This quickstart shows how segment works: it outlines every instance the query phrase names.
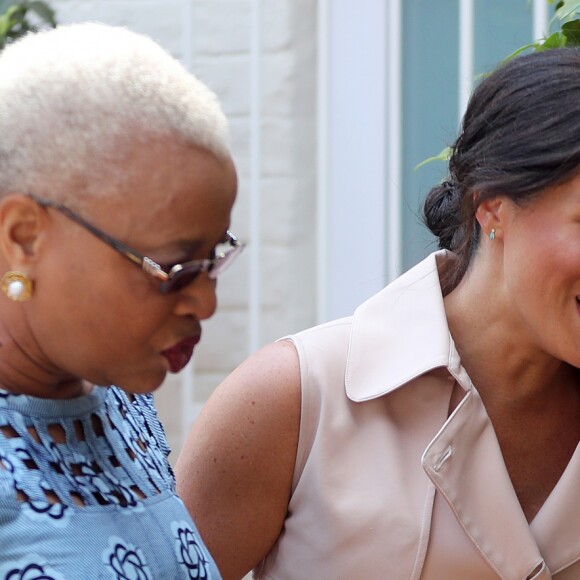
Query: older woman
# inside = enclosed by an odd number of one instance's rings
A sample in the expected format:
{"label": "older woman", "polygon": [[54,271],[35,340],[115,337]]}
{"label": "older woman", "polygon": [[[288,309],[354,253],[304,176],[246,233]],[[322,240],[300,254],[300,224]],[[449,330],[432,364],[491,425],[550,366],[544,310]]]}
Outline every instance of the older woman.
{"label": "older woman", "polygon": [[236,173],[227,148],[226,121],[214,95],[153,41],[123,29],[86,23],[28,36],[7,48],[0,56],[0,471],[0,578],[140,578],[219,578],[218,571],[181,501],[175,496],[173,476],[166,459],[168,449],[149,394],[160,386],[167,373],[183,369],[201,336],[201,321],[214,314],[216,277],[242,247],[228,230],[236,189]]}
{"label": "older woman", "polygon": [[219,387],[203,411],[178,462],[178,486],[225,578],[237,578],[257,566],[257,577],[270,579],[509,580],[540,579],[577,580],[580,576],[580,373],[580,49],[559,49],[517,58],[482,81],[472,96],[450,161],[450,177],[429,194],[425,207],[426,221],[445,250],[431,255],[356,310],[354,316],[311,329],[263,349],[243,364]]}

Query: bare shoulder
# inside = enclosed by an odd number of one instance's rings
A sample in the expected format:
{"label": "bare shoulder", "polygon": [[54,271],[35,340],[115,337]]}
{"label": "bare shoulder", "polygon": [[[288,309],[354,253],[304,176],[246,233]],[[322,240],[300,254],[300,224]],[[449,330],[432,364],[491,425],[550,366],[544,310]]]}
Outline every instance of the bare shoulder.
{"label": "bare shoulder", "polygon": [[[199,418],[193,428],[193,433],[203,441],[211,434],[212,438],[216,436],[216,431],[226,438],[231,431],[235,436],[241,431],[246,437],[261,439],[262,429],[269,433],[273,426],[294,428],[298,426],[300,403],[300,373],[297,353],[292,343],[287,340],[268,345],[255,353],[234,370],[217,388],[203,408]],[[197,442],[189,437],[187,444],[197,448]],[[219,442],[219,438],[214,441]]]}
{"label": "bare shoulder", "polygon": [[300,373],[298,356],[292,342],[282,341],[267,346],[255,353],[228,376],[212,395],[193,426],[176,466],[178,491],[188,507],[224,578],[240,578],[260,561],[276,541],[283,524],[291,491],[300,420]]}

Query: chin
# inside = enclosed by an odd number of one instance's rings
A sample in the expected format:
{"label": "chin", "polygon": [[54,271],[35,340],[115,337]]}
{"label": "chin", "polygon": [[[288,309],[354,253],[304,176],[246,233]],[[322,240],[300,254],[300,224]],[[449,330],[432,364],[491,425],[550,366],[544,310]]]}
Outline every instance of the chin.
{"label": "chin", "polygon": [[162,373],[164,375],[153,378],[154,377],[145,377],[140,380],[140,379],[117,383],[115,384],[127,393],[132,394],[149,394],[154,392],[161,387],[165,379],[166,373]]}

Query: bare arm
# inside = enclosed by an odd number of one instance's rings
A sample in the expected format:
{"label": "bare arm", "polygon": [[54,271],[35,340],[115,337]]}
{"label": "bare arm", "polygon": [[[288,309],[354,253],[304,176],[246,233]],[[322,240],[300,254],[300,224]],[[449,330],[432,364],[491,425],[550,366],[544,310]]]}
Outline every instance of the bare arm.
{"label": "bare arm", "polygon": [[300,414],[300,377],[297,353],[290,342],[279,342],[263,348],[238,367],[216,390],[204,407],[193,427],[177,462],[176,470],[178,491],[191,513],[225,580],[241,578],[261,561],[276,541],[283,525],[290,495],[298,438]]}

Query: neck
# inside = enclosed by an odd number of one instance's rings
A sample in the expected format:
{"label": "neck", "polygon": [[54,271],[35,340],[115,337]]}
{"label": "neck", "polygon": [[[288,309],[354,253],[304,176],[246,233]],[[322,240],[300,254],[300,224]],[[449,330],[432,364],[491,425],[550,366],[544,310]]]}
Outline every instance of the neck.
{"label": "neck", "polygon": [[78,379],[66,380],[49,384],[45,382],[32,380],[28,377],[19,376],[19,373],[14,374],[6,371],[0,363],[0,389],[16,394],[21,394],[40,398],[53,399],[70,399],[89,394],[93,388],[94,385]]}
{"label": "neck", "polygon": [[17,394],[23,394],[41,398],[56,399],[65,399],[78,397],[89,393],[92,388],[91,384],[78,377],[72,376],[48,361],[42,350],[38,348],[34,341],[16,337],[8,331],[5,325],[0,322],[0,389]]}
{"label": "neck", "polygon": [[[0,296],[0,389],[13,393],[49,399],[66,399],[78,397],[89,393],[94,385],[65,370],[54,363],[36,338],[36,333],[30,321],[35,319],[34,314],[27,313],[25,308],[8,300],[4,296]],[[2,266],[7,270],[7,264]]]}
{"label": "neck", "polygon": [[577,391],[578,371],[563,361],[542,350],[514,313],[508,302],[503,299],[501,285],[490,285],[488,281],[498,279],[489,273],[481,274],[470,272],[452,292],[445,297],[444,301],[450,331],[464,367],[478,390],[487,404],[493,402],[500,406],[524,406],[528,408],[545,405],[548,400],[554,401],[558,392],[569,395],[571,389]]}

